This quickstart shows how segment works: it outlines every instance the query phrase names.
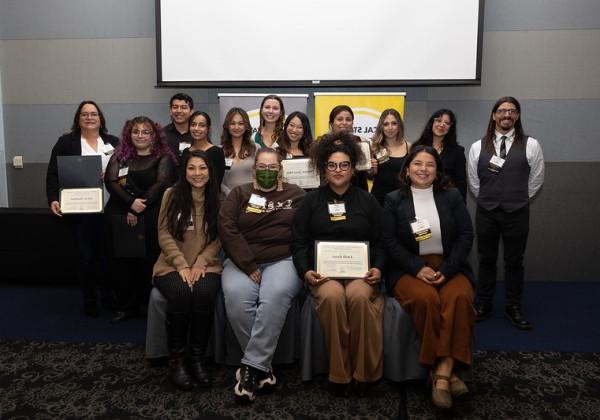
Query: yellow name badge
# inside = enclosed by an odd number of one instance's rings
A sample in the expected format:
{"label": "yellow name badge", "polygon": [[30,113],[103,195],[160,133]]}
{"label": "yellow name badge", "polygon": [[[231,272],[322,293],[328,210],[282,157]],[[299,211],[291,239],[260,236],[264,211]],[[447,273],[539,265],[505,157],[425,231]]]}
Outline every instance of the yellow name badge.
{"label": "yellow name badge", "polygon": [[344,202],[340,202],[338,203],[328,203],[328,209],[331,221],[341,221],[346,220],[346,213],[345,204]]}
{"label": "yellow name badge", "polygon": [[246,208],[246,213],[250,212],[260,214],[264,212],[266,208],[266,198],[256,194],[252,194],[249,200],[248,205]]}
{"label": "yellow name badge", "polygon": [[123,167],[119,169],[118,174],[118,181],[119,185],[123,186],[127,184],[127,177],[129,169],[128,167]]}
{"label": "yellow name badge", "polygon": [[415,239],[418,242],[426,240],[431,238],[432,236],[431,228],[429,222],[425,219],[415,218],[409,222]]}

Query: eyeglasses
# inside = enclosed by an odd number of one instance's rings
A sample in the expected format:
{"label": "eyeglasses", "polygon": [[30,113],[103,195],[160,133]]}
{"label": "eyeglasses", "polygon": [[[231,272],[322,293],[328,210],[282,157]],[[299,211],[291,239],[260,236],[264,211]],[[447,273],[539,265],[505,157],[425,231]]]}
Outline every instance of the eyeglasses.
{"label": "eyeglasses", "polygon": [[350,169],[351,167],[351,162],[347,161],[336,162],[330,161],[326,163],[326,169],[331,172],[335,172],[339,167],[340,171],[346,171]]}
{"label": "eyeglasses", "polygon": [[80,117],[85,118],[95,118],[99,117],[99,114],[96,112],[82,112],[81,114],[80,112]]}
{"label": "eyeglasses", "polygon": [[441,118],[435,118],[434,121],[437,124],[441,125],[445,127],[449,127],[452,126],[452,122],[442,120]]}
{"label": "eyeglasses", "polygon": [[270,165],[258,164],[256,167],[256,169],[260,170],[264,170],[269,169],[267,170],[275,171],[279,170],[279,165],[275,165],[275,164]]}
{"label": "eyeglasses", "polygon": [[518,110],[515,108],[510,109],[506,109],[500,108],[502,109],[497,109],[496,112],[498,114],[503,114],[514,115],[518,113]]}
{"label": "eyeglasses", "polygon": [[132,136],[136,136],[140,137],[141,136],[145,136],[143,137],[149,136],[153,134],[153,132],[148,130],[135,130],[135,129],[131,131]]}

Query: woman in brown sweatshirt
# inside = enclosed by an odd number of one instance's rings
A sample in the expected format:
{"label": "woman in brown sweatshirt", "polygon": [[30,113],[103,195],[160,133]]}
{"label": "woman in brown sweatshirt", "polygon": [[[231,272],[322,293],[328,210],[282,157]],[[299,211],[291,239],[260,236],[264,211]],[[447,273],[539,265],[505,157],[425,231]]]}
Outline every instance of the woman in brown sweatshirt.
{"label": "woman in brown sweatshirt", "polygon": [[222,284],[228,318],[244,355],[241,361],[242,366],[236,374],[237,382],[234,390],[237,397],[248,402],[253,401],[257,390],[277,382],[270,366],[292,299],[303,286],[295,271],[290,248],[293,213],[304,197],[304,192],[299,186],[282,182],[281,156],[275,149],[263,148],[257,151],[254,166],[255,182],[238,186],[231,191],[222,205],[219,217],[219,231],[221,240],[228,257],[224,263]]}
{"label": "woman in brown sweatshirt", "polygon": [[[167,298],[167,330],[170,355],[171,379],[176,386],[182,389],[191,389],[194,385],[194,378],[199,386],[209,386],[212,381],[210,374],[204,364],[203,358],[210,333],[215,297],[220,285],[222,267],[218,257],[220,249],[217,227],[217,217],[219,209],[219,191],[214,168],[206,153],[202,151],[193,151],[184,155],[181,167],[182,172],[179,181],[165,192],[160,209],[158,235],[161,253],[153,269],[154,285]],[[191,353],[190,374],[184,361],[184,357],[188,336],[188,328]]]}

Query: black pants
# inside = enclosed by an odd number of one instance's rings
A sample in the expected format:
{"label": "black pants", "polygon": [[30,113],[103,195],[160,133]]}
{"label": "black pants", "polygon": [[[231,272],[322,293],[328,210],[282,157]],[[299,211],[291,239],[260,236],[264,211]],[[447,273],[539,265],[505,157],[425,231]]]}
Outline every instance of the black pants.
{"label": "black pants", "polygon": [[529,230],[529,205],[510,213],[499,208],[489,211],[478,206],[476,213],[476,232],[478,244],[479,262],[479,273],[478,296],[479,302],[483,304],[492,303],[496,284],[497,270],[496,265],[500,240],[502,238],[504,259],[506,292],[506,305],[521,305],[524,277],[523,261]]}
{"label": "black pants", "polygon": [[216,295],[220,287],[221,275],[214,273],[207,273],[204,278],[200,278],[194,285],[193,290],[184,282],[178,272],[174,271],[163,276],[154,277],[154,285],[163,295],[167,300],[167,312],[174,313],[178,312],[193,313],[191,312],[199,313],[205,316],[213,316]]}
{"label": "black pants", "polygon": [[153,255],[142,258],[113,258],[112,266],[113,270],[112,276],[117,297],[117,302],[118,310],[123,311],[134,311],[141,307],[145,307],[148,303],[151,287],[153,266],[156,259]]}
{"label": "black pants", "polygon": [[100,287],[101,294],[102,298],[109,298],[112,294],[108,279],[108,275],[105,240],[104,216],[101,214],[93,214],[89,215],[80,215],[78,220],[74,227],[74,235],[78,252],[78,270],[77,272],[79,284],[82,291],[84,302],[97,302],[97,288]]}

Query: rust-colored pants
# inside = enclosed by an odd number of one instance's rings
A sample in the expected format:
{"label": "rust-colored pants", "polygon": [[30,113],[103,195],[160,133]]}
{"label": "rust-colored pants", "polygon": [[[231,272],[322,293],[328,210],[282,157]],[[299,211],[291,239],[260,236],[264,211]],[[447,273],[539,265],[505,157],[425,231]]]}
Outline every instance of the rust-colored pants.
{"label": "rust-colored pants", "polygon": [[329,355],[329,381],[336,383],[349,383],[353,378],[361,382],[374,382],[382,377],[383,367],[383,317],[384,299],[378,291],[379,285],[371,286],[361,279],[342,281],[330,280],[316,287],[311,287],[312,293],[318,301],[316,308],[325,337],[326,344]]}
{"label": "rust-colored pants", "polygon": [[[473,306],[474,292],[471,284],[465,276],[459,273],[438,287],[430,285],[411,275],[405,274],[396,283],[393,293],[405,310],[410,314],[418,333],[422,340],[419,361],[425,365],[435,366],[437,358],[450,356],[455,360],[467,365],[471,365],[471,355],[472,337],[475,318],[475,312]],[[442,261],[442,257],[438,255],[421,256],[426,260],[431,268],[437,270]]]}

